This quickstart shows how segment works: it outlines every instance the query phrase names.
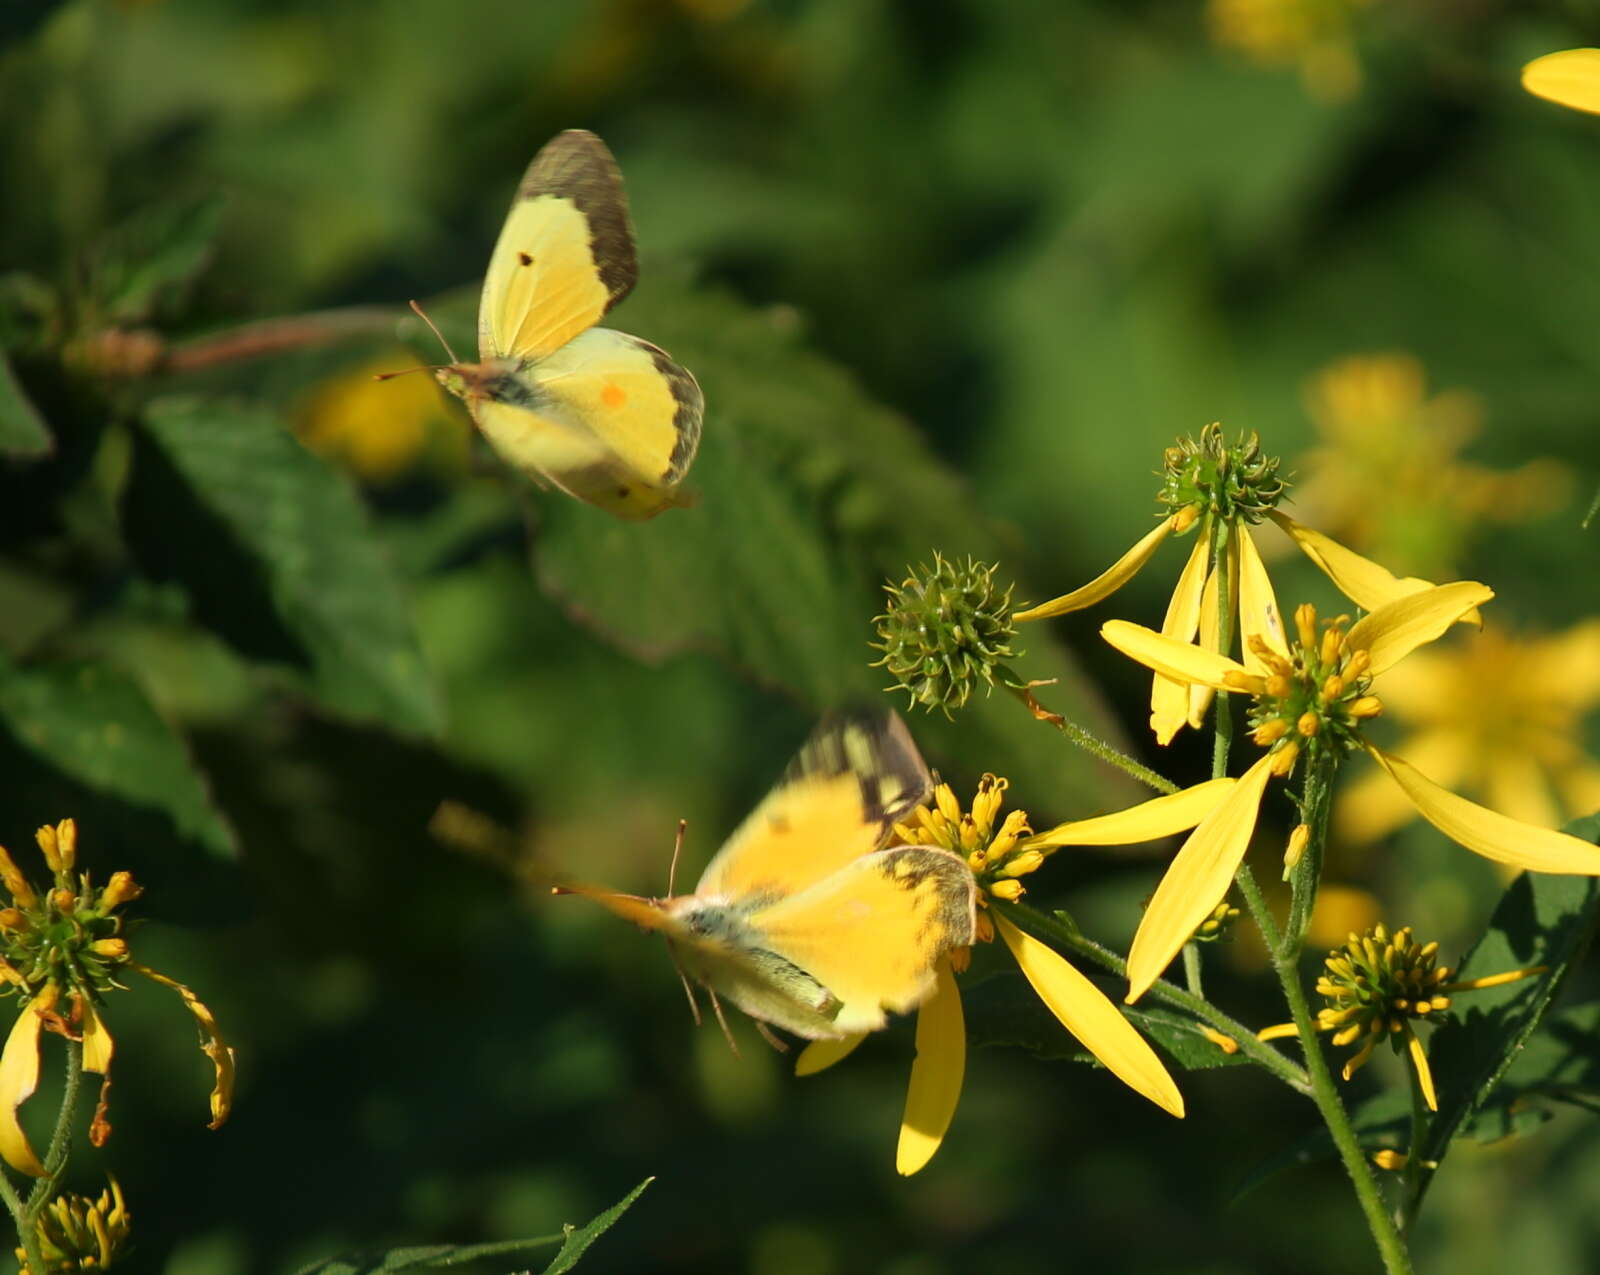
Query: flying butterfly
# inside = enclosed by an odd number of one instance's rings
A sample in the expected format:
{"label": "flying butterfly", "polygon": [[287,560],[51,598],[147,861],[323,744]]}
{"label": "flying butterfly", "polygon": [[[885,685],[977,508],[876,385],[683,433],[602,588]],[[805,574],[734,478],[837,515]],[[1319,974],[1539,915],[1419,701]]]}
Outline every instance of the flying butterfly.
{"label": "flying butterfly", "polygon": [[887,1011],[907,1012],[925,1001],[934,991],[936,962],[947,952],[974,942],[976,896],[974,877],[963,859],[948,850],[923,846],[884,847],[893,825],[924,800],[931,788],[929,772],[897,714],[839,714],[823,720],[775,787],[722,846],[690,895],[648,899],[583,884],[558,887],[558,892],[583,894],[640,927],[664,934],[681,969],[707,988],[720,1019],[720,996],[756,1019],[808,1039],[837,1038],[883,1028]]}
{"label": "flying butterfly", "polygon": [[697,450],[703,414],[703,395],[694,377],[657,346],[632,335],[594,325],[631,290],[637,279],[635,243],[619,168],[605,144],[593,132],[571,130],[560,133],[539,151],[522,179],[490,260],[479,305],[479,363],[457,361],[435,373],[442,386],[465,401],[475,422],[497,452],[512,466],[624,519],[643,520],[687,501],[677,490]]}

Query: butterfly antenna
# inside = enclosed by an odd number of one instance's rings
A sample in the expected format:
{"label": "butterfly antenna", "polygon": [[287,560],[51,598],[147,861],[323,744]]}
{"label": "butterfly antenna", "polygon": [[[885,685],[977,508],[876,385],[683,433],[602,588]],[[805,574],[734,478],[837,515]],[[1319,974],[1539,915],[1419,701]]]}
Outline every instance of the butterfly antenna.
{"label": "butterfly antenna", "polygon": [[720,1027],[732,1053],[736,1057],[740,1057],[740,1051],[729,1027],[718,997],[714,991],[708,988],[708,996]]}
{"label": "butterfly antenna", "polygon": [[674,885],[675,879],[675,872],[686,831],[686,819],[680,819],[669,869],[669,877],[667,889],[667,897],[673,897],[675,893]]}
{"label": "butterfly antenna", "polygon": [[458,357],[439,329],[414,298],[409,303],[411,309],[420,317],[433,333],[447,352],[453,364],[461,362]]}

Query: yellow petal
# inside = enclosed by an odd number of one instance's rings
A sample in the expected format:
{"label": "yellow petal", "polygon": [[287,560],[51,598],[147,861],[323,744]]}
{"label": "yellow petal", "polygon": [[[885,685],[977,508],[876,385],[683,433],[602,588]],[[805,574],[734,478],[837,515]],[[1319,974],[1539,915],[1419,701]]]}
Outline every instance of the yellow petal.
{"label": "yellow petal", "polygon": [[1177,514],[1167,518],[1138,542],[1109,569],[1091,582],[1070,593],[1013,615],[1015,623],[1052,617],[1087,607],[1111,595],[1138,572],[1173,529]]}
{"label": "yellow petal", "polygon": [[[1188,644],[1194,639],[1201,615],[1203,595],[1208,578],[1209,543],[1198,536],[1169,601],[1161,631],[1163,636],[1177,643]],[[1167,745],[1189,717],[1189,685],[1157,673],[1152,682],[1150,724],[1159,744]]]}
{"label": "yellow petal", "polygon": [[109,1072],[114,1050],[114,1042],[100,1015],[91,1003],[84,999],[82,1003],[85,1014],[82,1031],[83,1053],[82,1067],[84,1071],[105,1075]]}
{"label": "yellow petal", "polygon": [[1267,752],[1247,771],[1181,847],[1152,898],[1131,944],[1127,966],[1130,988],[1125,1000],[1131,1004],[1144,994],[1224,896],[1250,843],[1273,755]]}
{"label": "yellow petal", "polygon": [[[1366,611],[1376,611],[1387,603],[1434,586],[1431,581],[1413,577],[1399,578],[1378,564],[1358,554],[1319,532],[1300,524],[1278,511],[1269,511],[1269,516],[1329,578],[1342,593]],[[1460,618],[1465,622],[1480,624],[1481,618],[1473,611]]]}
{"label": "yellow petal", "polygon": [[1438,1111],[1438,1106],[1431,1070],[1421,1042],[1414,1032],[1407,1030],[1409,1052],[1423,1097],[1429,1110]]}
{"label": "yellow petal", "polygon": [[1223,689],[1225,676],[1230,672],[1244,674],[1243,666],[1229,658],[1190,644],[1173,641],[1145,627],[1121,620],[1111,620],[1102,625],[1101,635],[1109,644],[1142,664],[1181,682],[1196,682]]}
{"label": "yellow petal", "polygon": [[1067,845],[1119,845],[1151,840],[1191,829],[1208,815],[1233,787],[1235,782],[1232,778],[1219,778],[1202,783],[1176,793],[1155,798],[1119,812],[1084,820],[1067,822],[1028,839],[1025,844],[1029,849]]}
{"label": "yellow petal", "polygon": [[226,1120],[231,1109],[235,1077],[235,1051],[225,1043],[210,1010],[184,985],[137,962],[129,966],[140,974],[176,991],[195,1018],[201,1030],[200,1048],[212,1062],[215,1070],[215,1083],[210,1099],[211,1120],[207,1126],[212,1129],[219,1128]]}
{"label": "yellow petal", "polygon": [[797,1058],[794,1071],[796,1076],[805,1076],[818,1073],[841,1061],[855,1050],[866,1038],[867,1033],[856,1033],[837,1039],[820,1039],[811,1041]]}
{"label": "yellow petal", "polygon": [[1528,92],[1559,104],[1591,113],[1600,113],[1600,49],[1580,48],[1549,53],[1528,63],[1522,70],[1522,85]]}
{"label": "yellow petal", "polygon": [[[1219,574],[1213,570],[1207,577],[1201,603],[1196,644],[1214,654],[1221,649],[1219,625]],[[1199,684],[1189,684],[1186,688],[1186,723],[1196,730],[1203,725],[1204,715],[1216,694],[1212,688]],[[1230,561],[1234,555],[1234,549],[1230,546]],[[1236,573],[1230,573],[1230,580],[1236,580]]]}
{"label": "yellow petal", "polygon": [[908,1177],[925,1166],[938,1149],[954,1115],[964,1079],[966,1040],[960,994],[947,957],[941,957],[936,966],[936,990],[918,1011],[915,1039],[916,1052],[911,1071],[896,1158],[897,1173]]}
{"label": "yellow petal", "polygon": [[1533,871],[1600,876],[1600,847],[1564,833],[1523,823],[1472,802],[1436,784],[1403,759],[1368,744],[1367,751],[1389,773],[1424,818],[1457,843],[1489,859]]}
{"label": "yellow petal", "polygon": [[997,908],[994,923],[1035,991],[1067,1030],[1092,1052],[1111,1072],[1131,1088],[1174,1116],[1184,1116],[1184,1103],[1177,1086],[1149,1044],[1106,996],[1084,975],[1057,952],[1017,928]]}
{"label": "yellow petal", "polygon": [[1415,592],[1387,603],[1355,623],[1349,630],[1346,643],[1350,650],[1368,649],[1371,658],[1369,670],[1372,675],[1381,674],[1420,646],[1435,640],[1466,615],[1494,597],[1493,589],[1478,582],[1460,581]]}
{"label": "yellow petal", "polygon": [[1279,654],[1287,656],[1288,650],[1282,619],[1272,586],[1259,552],[1247,527],[1241,524],[1236,535],[1239,594],[1239,611],[1244,667],[1253,672],[1263,672],[1264,664],[1252,651],[1252,638],[1260,639]]}
{"label": "yellow petal", "polygon": [[22,1007],[0,1054],[0,1156],[15,1170],[36,1177],[44,1177],[46,1170],[34,1152],[18,1118],[17,1109],[36,1089],[39,1070],[39,1037],[42,1024],[40,1014],[53,1009],[60,993],[54,984],[48,984],[35,998]]}

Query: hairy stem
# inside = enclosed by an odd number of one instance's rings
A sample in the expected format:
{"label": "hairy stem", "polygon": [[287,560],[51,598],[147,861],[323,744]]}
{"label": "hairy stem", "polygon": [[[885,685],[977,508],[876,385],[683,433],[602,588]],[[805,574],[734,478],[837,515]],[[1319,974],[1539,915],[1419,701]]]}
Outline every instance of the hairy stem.
{"label": "hairy stem", "polygon": [[1149,787],[1163,794],[1171,794],[1179,791],[1178,785],[1138,762],[1065,717],[1046,708],[1032,693],[1032,686],[1040,683],[1024,683],[1003,665],[996,669],[1002,678],[1004,687],[1022,701],[1036,719],[1054,726],[1076,745]]}

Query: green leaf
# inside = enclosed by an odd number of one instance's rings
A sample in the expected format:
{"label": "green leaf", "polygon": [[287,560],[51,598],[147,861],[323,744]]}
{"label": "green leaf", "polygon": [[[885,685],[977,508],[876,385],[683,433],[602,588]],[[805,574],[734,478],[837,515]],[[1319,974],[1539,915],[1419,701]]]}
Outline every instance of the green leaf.
{"label": "green leaf", "polygon": [[203,777],[196,771],[183,741],[156,712],[136,682],[117,669],[101,664],[77,663],[22,669],[0,661],[0,768],[13,792],[29,794],[29,809],[17,804],[7,817],[39,824],[71,815],[96,826],[96,835],[113,839],[118,828],[132,836],[128,816],[154,812],[167,817],[173,833],[214,855],[231,856],[236,848],[234,833],[213,803]]}
{"label": "green leaf", "polygon": [[[912,424],[872,400],[842,368],[807,349],[791,312],[753,310],[723,295],[654,279],[629,301],[616,323],[663,345],[699,378],[708,410],[699,451],[684,486],[698,501],[641,524],[625,523],[554,491],[538,494],[534,559],[539,581],[576,619],[641,660],[657,662],[688,651],[709,651],[760,683],[796,693],[815,708],[881,691],[888,679],[874,667],[872,618],[884,608],[883,583],[939,552],[1001,562],[1001,579],[1009,577],[1020,552],[1006,548],[977,508],[967,483],[932,454]],[[1091,794],[1097,809],[1129,796],[1130,786],[1070,747],[1007,695],[980,692],[951,725],[926,717],[917,736],[956,744],[982,768],[1007,773],[1019,791],[1044,791],[1063,804],[1042,814],[1063,819],[1075,809],[1064,799]],[[1019,673],[1056,682],[1040,693],[1049,706],[1113,741],[1121,730],[1047,626],[1035,624],[1019,634]]]}
{"label": "green leaf", "polygon": [[124,519],[130,545],[148,573],[182,583],[199,617],[244,655],[288,669],[328,708],[352,718],[378,720],[397,730],[430,733],[439,726],[440,712],[397,577],[359,499],[345,480],[310,454],[264,409],[237,403],[173,398],[154,402],[146,409],[136,434],[135,461],[125,497]]}
{"label": "green leaf", "polygon": [[443,1245],[415,1246],[322,1259],[299,1269],[295,1275],[376,1275],[380,1273],[447,1267],[518,1252],[561,1242],[561,1248],[542,1275],[559,1275],[572,1269],[595,1240],[615,1223],[654,1179],[648,1178],[635,1187],[625,1198],[581,1227],[565,1226],[561,1234],[475,1245]]}
{"label": "green leaf", "polygon": [[[1514,983],[1455,995],[1450,1018],[1434,1032],[1426,1044],[1439,1102],[1422,1153],[1426,1160],[1439,1160],[1460,1126],[1483,1106],[1552,1003],[1566,975],[1588,946],[1600,901],[1600,881],[1590,877],[1522,873],[1507,889],[1491,918],[1488,929],[1463,960],[1455,977],[1464,980],[1541,964],[1548,967],[1542,975]],[[1598,823],[1590,818],[1569,827],[1573,834],[1593,839]]]}
{"label": "green leaf", "polygon": [[4,351],[0,351],[0,454],[28,457],[39,455],[51,449],[51,438],[47,426],[17,380]]}
{"label": "green leaf", "polygon": [[[1025,1049],[1040,1059],[1083,1063],[1102,1068],[1103,1064],[1077,1041],[1042,1003],[1021,975],[1007,971],[975,983],[963,982],[968,1041],[975,1045],[1003,1045]],[[1151,1006],[1119,1007],[1120,1011],[1172,1061],[1185,1070],[1203,1070],[1242,1065],[1248,1061],[1243,1054],[1228,1054],[1204,1035],[1195,1021],[1175,1012]]]}
{"label": "green leaf", "polygon": [[97,263],[96,292],[106,320],[123,324],[147,320],[168,296],[188,284],[205,266],[220,227],[224,200],[215,194],[148,206],[108,233]]}

